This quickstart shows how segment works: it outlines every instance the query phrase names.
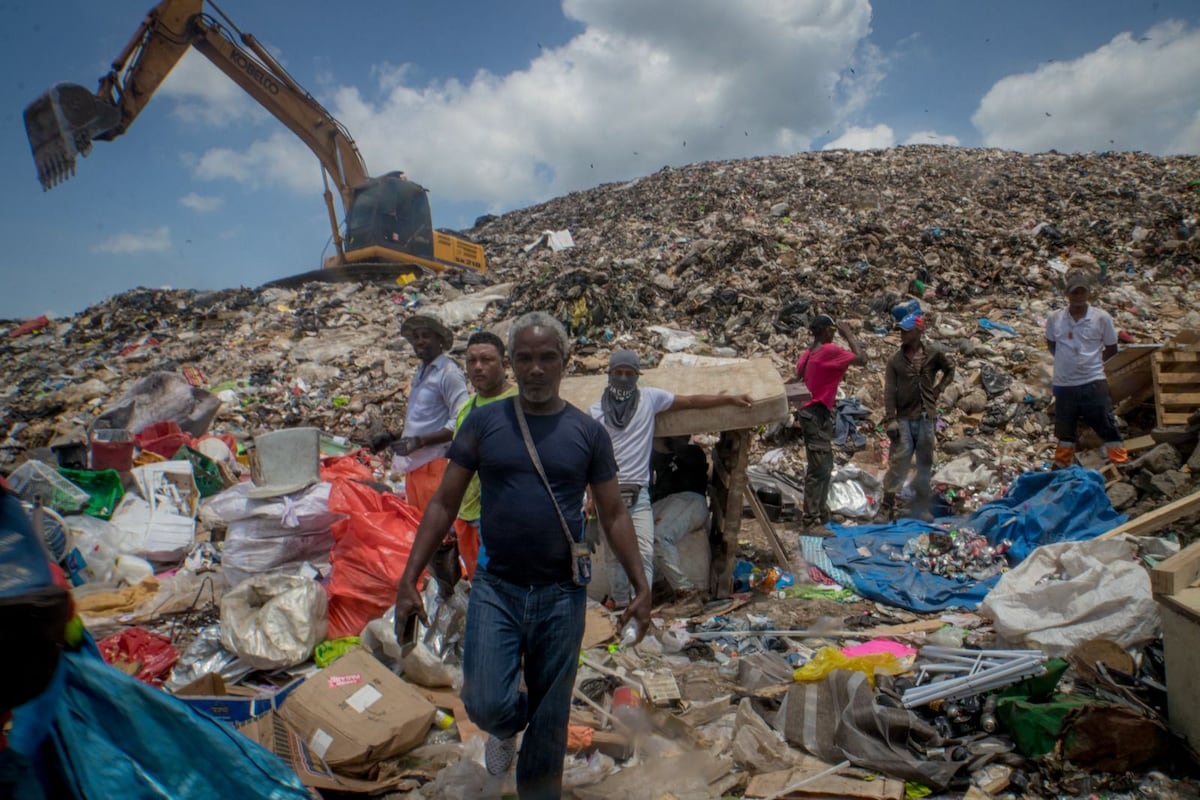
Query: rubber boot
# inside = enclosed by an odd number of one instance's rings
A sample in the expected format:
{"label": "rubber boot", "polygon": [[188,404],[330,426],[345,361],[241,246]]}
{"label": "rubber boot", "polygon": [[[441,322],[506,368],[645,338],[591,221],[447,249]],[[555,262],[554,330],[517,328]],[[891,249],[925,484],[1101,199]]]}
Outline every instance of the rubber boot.
{"label": "rubber boot", "polygon": [[1113,445],[1105,445],[1106,454],[1110,463],[1119,466],[1126,464],[1129,460],[1128,451],[1120,444]]}
{"label": "rubber boot", "polygon": [[1060,469],[1070,467],[1074,462],[1075,449],[1073,445],[1065,445],[1061,444],[1056,447],[1054,455],[1054,469]]}

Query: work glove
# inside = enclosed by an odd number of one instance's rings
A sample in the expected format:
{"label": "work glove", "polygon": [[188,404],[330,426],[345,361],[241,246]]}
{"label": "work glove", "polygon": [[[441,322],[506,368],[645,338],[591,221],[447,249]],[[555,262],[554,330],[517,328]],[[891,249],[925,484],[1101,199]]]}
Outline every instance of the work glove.
{"label": "work glove", "polygon": [[385,432],[376,434],[369,439],[369,446],[372,452],[378,453],[387,448],[395,442],[397,438],[394,434]]}
{"label": "work glove", "polygon": [[407,455],[421,448],[420,437],[404,437],[394,440],[391,444],[391,449],[393,453],[403,456]]}

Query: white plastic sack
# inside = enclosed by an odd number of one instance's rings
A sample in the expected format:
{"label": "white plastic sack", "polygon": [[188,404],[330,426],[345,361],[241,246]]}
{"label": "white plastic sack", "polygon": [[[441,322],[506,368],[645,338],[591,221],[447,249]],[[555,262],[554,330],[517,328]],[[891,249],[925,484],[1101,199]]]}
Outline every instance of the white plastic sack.
{"label": "white plastic sack", "polygon": [[507,300],[514,285],[509,283],[488,287],[472,294],[468,294],[444,303],[433,311],[434,315],[450,328],[454,329],[470,322],[475,322],[481,318],[490,304]]}
{"label": "white plastic sack", "polygon": [[832,512],[863,519],[873,517],[876,504],[871,500],[877,499],[881,486],[878,479],[854,465],[846,465],[833,473],[828,496],[828,505]]}
{"label": "white plastic sack", "polygon": [[325,638],[327,623],[327,599],[323,588],[313,580],[292,575],[265,575],[249,579],[228,592],[221,600],[221,641],[223,646],[256,668],[269,670],[294,666],[308,660],[316,644]]}
{"label": "white plastic sack", "polygon": [[248,519],[231,523],[222,552],[222,569],[230,584],[237,584],[255,575],[279,571],[295,572],[295,568],[306,562],[329,562],[334,539],[328,530],[309,533],[288,531],[269,520]]}
{"label": "white plastic sack", "polygon": [[252,518],[278,521],[277,535],[289,535],[298,531],[312,532],[326,530],[343,516],[329,511],[328,505],[331,483],[319,482],[303,491],[290,495],[261,499],[248,498],[248,492],[255,487],[249,482],[242,482],[210,498],[201,509],[201,519],[211,525],[228,525],[233,522]]}
{"label": "white plastic sack", "polygon": [[114,580],[115,563],[118,556],[128,552],[125,534],[113,523],[87,515],[73,515],[64,517],[67,527],[67,555],[65,561],[67,572],[74,586],[90,583],[107,583]]}
{"label": "white plastic sack", "polygon": [[990,485],[994,478],[994,474],[982,460],[976,466],[975,461],[976,457],[970,453],[966,453],[940,467],[932,477],[932,482],[936,484],[944,484],[961,488],[968,488],[974,486],[984,487]]}
{"label": "white plastic sack", "polygon": [[661,338],[661,346],[670,353],[686,350],[697,343],[697,336],[690,332],[662,326],[648,326],[646,330],[658,334]]}
{"label": "white plastic sack", "polygon": [[1016,568],[1004,575],[983,601],[980,611],[994,620],[997,636],[1008,645],[1041,649],[1052,657],[1066,656],[1086,640],[1107,638],[1130,650],[1155,638],[1159,624],[1158,607],[1152,596],[1149,575],[1133,558],[1135,550],[1130,543],[1113,539],[1058,543],[1037,548]]}

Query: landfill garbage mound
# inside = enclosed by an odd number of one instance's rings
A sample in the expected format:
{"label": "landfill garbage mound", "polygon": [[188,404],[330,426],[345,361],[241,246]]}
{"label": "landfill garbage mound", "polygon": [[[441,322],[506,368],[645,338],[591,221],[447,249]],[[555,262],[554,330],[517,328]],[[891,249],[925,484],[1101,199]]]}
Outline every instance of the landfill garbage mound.
{"label": "landfill garbage mound", "polygon": [[[746,478],[762,509],[733,533],[732,597],[678,594],[656,607],[654,629],[636,645],[597,602],[590,607],[571,714],[567,794],[577,798],[831,796],[1057,796],[1104,790],[1148,797],[1197,796],[1171,752],[1167,718],[1195,745],[1194,706],[1191,676],[1167,667],[1173,648],[1194,653],[1195,632],[1157,609],[1195,579],[1175,564],[1200,564],[1200,543],[1182,553],[1165,529],[1193,539],[1200,506],[1200,420],[1189,384],[1200,384],[1197,288],[1200,158],[1118,153],[1066,156],[921,146],[860,153],[835,151],[670,168],[477,222],[470,235],[487,249],[491,271],[485,284],[451,273],[399,282],[209,291],[133,289],[68,318],[0,322],[0,471],[35,511],[41,536],[73,584],[76,606],[106,660],[133,677],[107,689],[96,656],[68,650],[70,680],[120,695],[132,718],[160,701],[159,686],[185,699],[170,724],[195,734],[198,751],[225,747],[229,732],[198,711],[240,726],[234,775],[257,775],[250,740],[274,750],[289,788],[359,792],[426,800],[511,794],[511,776],[488,775],[483,740],[458,698],[467,584],[446,592],[429,580],[423,596],[432,622],[401,646],[389,606],[415,534],[417,512],[386,488],[387,470],[355,449],[377,432],[399,428],[416,359],[399,326],[410,314],[434,314],[454,332],[458,360],[471,331],[498,332],[527,310],[551,311],[572,332],[571,374],[602,373],[614,348],[636,348],[645,364],[709,365],[708,356],[764,359],[789,378],[814,314],[829,314],[859,332],[869,359],[842,382],[830,504],[842,533],[827,541],[788,528],[802,502],[803,449],[788,422],[752,431]],[[1132,461],[1120,472],[1103,463],[1098,441],[1079,440],[1078,467],[1048,472],[1053,445],[1051,363],[1042,334],[1048,313],[1062,306],[1065,273],[1082,267],[1097,277],[1094,302],[1112,314],[1123,344],[1108,377]],[[899,343],[894,321],[921,308],[928,336],[954,354],[956,377],[939,399],[934,481],[941,519],[977,510],[969,525],[903,520],[873,525],[889,441],[881,421],[884,364]],[[311,443],[311,470],[260,482],[270,434]],[[944,604],[924,590],[935,579],[956,591]],[[701,526],[698,565],[709,575],[709,539]],[[387,706],[369,726],[361,713],[377,699]],[[947,609],[931,615],[904,598]],[[869,582],[896,592],[874,598]]]}
{"label": "landfill garbage mound", "polygon": [[[817,312],[850,319],[865,335],[873,366],[849,373],[844,392],[878,411],[883,359],[893,348],[889,311],[898,303],[917,300],[931,319],[928,335],[951,346],[960,360],[958,379],[943,398],[952,433],[984,434],[993,453],[1005,435],[1020,437],[1022,448],[1046,434],[1049,363],[1040,332],[1046,314],[1062,302],[1059,283],[1069,264],[1094,268],[1104,281],[1094,302],[1111,312],[1126,342],[1157,342],[1200,326],[1194,284],[1200,244],[1195,228],[1200,198],[1200,159],[1127,153],[1023,155],[1004,151],[917,146],[866,152],[832,151],[667,168],[628,183],[604,185],[497,217],[480,218],[471,233],[489,252],[492,286],[454,285],[450,276],[428,277],[403,286],[358,284],[208,291],[133,289],[65,319],[0,325],[0,363],[8,385],[0,404],[0,468],[8,471],[35,450],[86,427],[134,381],[153,372],[183,372],[225,401],[214,424],[241,439],[286,426],[313,425],[357,441],[403,418],[405,386],[417,362],[397,332],[401,320],[418,309],[440,313],[462,342],[474,328],[495,328],[531,309],[549,310],[576,336],[572,373],[600,372],[611,346],[634,346],[651,366],[666,349],[730,356],[771,358],[786,376]],[[1039,456],[1023,450],[1015,455],[1028,466]]]}

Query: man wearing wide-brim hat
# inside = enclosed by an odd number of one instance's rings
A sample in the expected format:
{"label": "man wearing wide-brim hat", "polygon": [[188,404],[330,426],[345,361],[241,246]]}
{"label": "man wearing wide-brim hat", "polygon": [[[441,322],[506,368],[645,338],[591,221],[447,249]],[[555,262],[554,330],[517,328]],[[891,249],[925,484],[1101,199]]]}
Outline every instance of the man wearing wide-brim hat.
{"label": "man wearing wide-brim hat", "polygon": [[385,432],[372,438],[370,447],[377,452],[387,447],[400,458],[397,466],[405,471],[405,495],[408,503],[423,509],[438,487],[447,464],[446,455],[453,433],[456,414],[469,397],[465,376],[456,363],[444,354],[453,342],[453,335],[439,319],[428,315],[412,315],[401,324],[400,334],[409,341],[421,363],[413,377],[409,391],[403,431],[398,435]]}

